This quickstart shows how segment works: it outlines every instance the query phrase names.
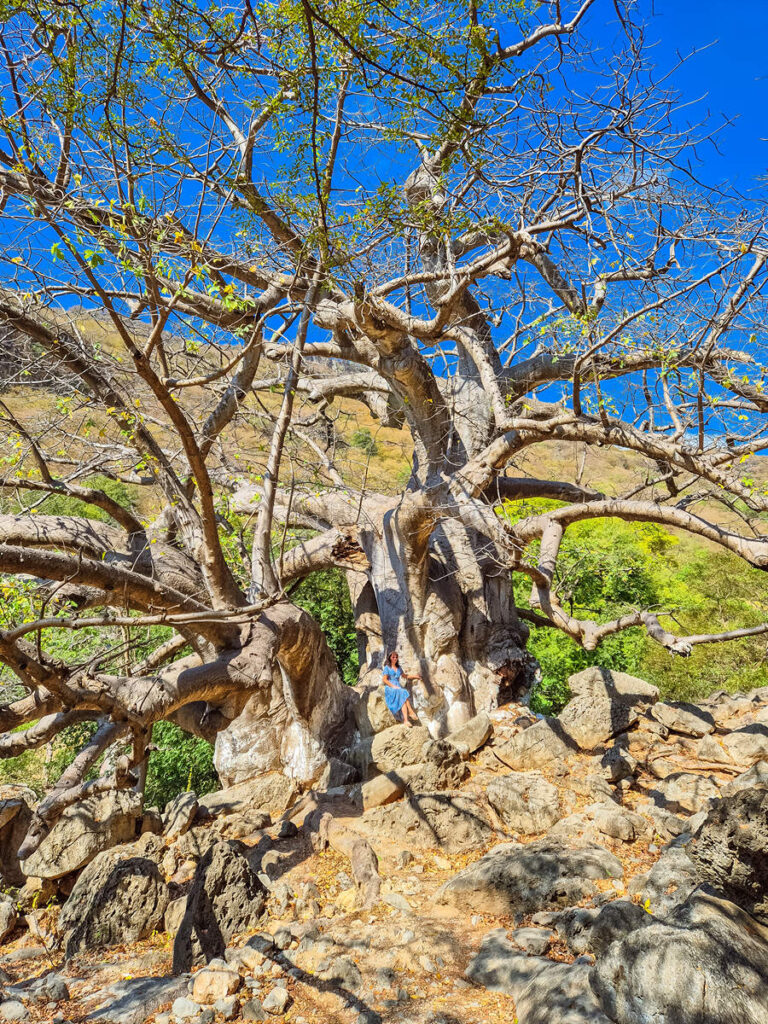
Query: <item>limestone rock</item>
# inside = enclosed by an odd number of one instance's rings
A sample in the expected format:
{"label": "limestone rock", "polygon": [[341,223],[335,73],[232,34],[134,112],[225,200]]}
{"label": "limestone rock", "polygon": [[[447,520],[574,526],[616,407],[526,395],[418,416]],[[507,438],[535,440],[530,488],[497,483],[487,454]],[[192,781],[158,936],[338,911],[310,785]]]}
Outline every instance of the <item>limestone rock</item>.
{"label": "limestone rock", "polygon": [[768,759],[768,726],[758,723],[743,727],[730,733],[723,737],[723,744],[736,764],[750,766],[761,760]]}
{"label": "limestone rock", "polygon": [[589,930],[587,949],[597,957],[602,957],[610,945],[637,930],[649,926],[655,918],[642,907],[627,900],[617,900],[606,904],[596,915]]}
{"label": "limestone rock", "polygon": [[558,720],[567,737],[581,750],[591,750],[618,734],[627,730],[639,719],[639,713],[636,707],[625,701],[603,697],[579,696],[568,702],[560,713]]}
{"label": "limestone rock", "polygon": [[656,917],[665,916],[687,899],[699,883],[698,868],[687,854],[683,846],[669,845],[647,874],[635,876],[628,884],[628,893],[638,894],[643,904],[648,903],[649,911]]}
{"label": "limestone rock", "polygon": [[173,936],[176,934],[183,918],[186,908],[186,895],[170,901],[165,912],[163,925],[166,933]]}
{"label": "limestone rock", "polygon": [[59,929],[65,937],[65,953],[68,958],[82,951],[137,941],[160,929],[169,900],[169,891],[158,866],[161,845],[158,837],[148,833],[135,843],[102,852],[82,871],[59,917]]}
{"label": "limestone rock", "polygon": [[284,1013],[291,1002],[291,998],[287,990],[283,986],[278,986],[270,991],[262,1001],[263,1009],[268,1013],[274,1015],[279,1015]]}
{"label": "limestone rock", "polygon": [[539,956],[545,954],[551,945],[555,937],[554,933],[548,929],[536,927],[526,927],[513,930],[510,934],[510,938],[515,945],[533,955]]}
{"label": "limestone rock", "polygon": [[5,898],[0,899],[0,945],[4,942],[12,932],[16,924],[18,917],[16,907],[12,899]]}
{"label": "limestone rock", "polygon": [[239,988],[241,984],[241,978],[237,971],[228,967],[223,961],[212,964],[193,975],[191,996],[195,1002],[205,1005],[213,1004],[218,1000],[234,994]]}
{"label": "limestone rock", "polygon": [[765,1024],[768,1004],[768,930],[734,904],[697,891],[664,921],[656,921],[609,947],[592,971],[591,982],[605,1012],[617,1024],[655,1024],[660,1021],[684,1024]]}
{"label": "limestone rock", "polygon": [[491,737],[493,730],[493,725],[490,718],[486,712],[482,712],[472,718],[459,729],[448,736],[448,740],[458,749],[462,757],[467,757],[483,746]]}
{"label": "limestone rock", "polygon": [[25,837],[32,818],[31,806],[35,801],[35,794],[25,786],[0,786],[0,880],[4,886],[20,887],[24,884],[25,874],[21,868],[18,857],[18,850]]}
{"label": "limestone rock", "polygon": [[296,798],[299,792],[295,783],[281,772],[271,772],[202,797],[198,801],[203,815],[215,817],[254,810],[264,811],[275,817],[283,813]]}
{"label": "limestone rock", "polygon": [[466,907],[473,912],[485,912],[498,915],[533,912],[578,902],[596,891],[593,880],[604,878],[621,878],[623,874],[621,864],[615,856],[599,844],[583,843],[574,848],[562,840],[546,838],[526,844],[508,843],[496,847],[482,858],[459,873],[439,890],[440,897],[447,902]]}
{"label": "limestone rock", "polygon": [[137,821],[141,813],[141,797],[132,791],[113,791],[105,794],[89,797],[66,809],[36,851],[20,864],[24,875],[55,879],[82,868],[93,860],[98,853],[134,839]]}
{"label": "limestone rock", "polygon": [[404,725],[396,725],[377,734],[373,738],[371,745],[371,760],[378,770],[383,772],[396,771],[402,767],[419,763],[425,760],[423,749],[426,743],[431,742],[431,737],[427,729],[421,726],[408,727]]}
{"label": "limestone rock", "polygon": [[264,886],[250,866],[244,854],[246,849],[242,844],[233,841],[215,843],[198,864],[188,895],[185,912],[174,941],[173,956],[173,973],[185,971],[195,964],[207,962],[216,957],[223,956],[227,944],[236,933],[255,928],[265,907],[267,894]]}
{"label": "limestone rock", "polygon": [[656,703],[651,710],[653,717],[671,731],[693,737],[702,737],[714,731],[715,727],[715,720],[709,712],[694,705],[681,702],[672,703]]}
{"label": "limestone rock", "polygon": [[613,700],[618,699],[633,705],[653,704],[659,699],[658,688],[642,679],[620,672],[598,667],[590,667],[568,677],[567,684],[573,696],[601,697]]}
{"label": "limestone rock", "polygon": [[405,783],[396,772],[378,775],[361,785],[362,804],[364,811],[376,807],[385,805],[401,799],[405,791]]}
{"label": "limestone rock", "polygon": [[543,957],[522,955],[503,937],[503,933],[495,932],[485,938],[478,953],[472,961],[466,975],[475,983],[495,991],[506,992],[514,998],[517,1019],[525,1024],[600,1024],[611,1024],[600,1009],[589,982],[590,967],[585,964],[565,964],[555,963]]}
{"label": "limestone rock", "polygon": [[198,810],[198,802],[196,794],[190,791],[178,794],[166,807],[163,816],[163,834],[168,840],[172,840],[187,831],[192,825]]}
{"label": "limestone rock", "polygon": [[719,797],[719,789],[716,783],[708,776],[682,772],[678,772],[670,775],[654,783],[654,792],[660,794],[665,808],[674,812],[684,811],[695,813],[708,806],[708,800]]}
{"label": "limestone rock", "polygon": [[355,721],[361,736],[366,737],[374,735],[397,724],[397,721],[386,705],[385,693],[382,684],[374,687],[366,687],[359,695],[353,706]]}
{"label": "limestone rock", "polygon": [[410,849],[432,849],[436,847],[448,853],[459,853],[485,846],[493,836],[493,830],[480,803],[471,796],[453,793],[412,793],[400,803],[374,808],[363,815],[361,831],[375,839],[379,837],[401,844]]}
{"label": "limestone rock", "polygon": [[726,797],[732,796],[744,789],[748,789],[756,787],[768,787],[768,761],[758,761],[752,767],[723,786],[721,790],[721,796]]}
{"label": "limestone rock", "polygon": [[571,742],[566,743],[564,732],[556,719],[544,719],[525,729],[504,743],[495,747],[504,764],[515,770],[526,770],[544,767],[566,757],[574,748]]}
{"label": "limestone rock", "polygon": [[768,818],[768,788],[742,789],[731,797],[719,801],[711,811],[695,837],[687,846],[688,856],[698,868],[700,877],[728,899],[768,924]]}
{"label": "limestone rock", "polygon": [[514,772],[509,775],[493,780],[487,788],[486,795],[489,802],[499,815],[507,829],[524,834],[543,833],[561,817],[562,812],[558,792],[555,786],[548,782],[539,773],[526,773]]}

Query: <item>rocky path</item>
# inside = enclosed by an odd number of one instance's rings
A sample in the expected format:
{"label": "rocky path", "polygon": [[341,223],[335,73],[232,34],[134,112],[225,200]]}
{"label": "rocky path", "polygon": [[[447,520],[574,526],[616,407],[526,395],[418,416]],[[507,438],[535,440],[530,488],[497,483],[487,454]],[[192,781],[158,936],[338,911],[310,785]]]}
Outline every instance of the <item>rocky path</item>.
{"label": "rocky path", "polygon": [[[0,923],[7,934],[2,956],[0,1019],[105,1024],[209,1024],[226,1021],[458,1024],[768,1024],[768,690],[737,696],[719,694],[703,705],[662,704],[644,681],[590,669],[571,680],[574,697],[558,720],[538,719],[521,706],[509,706],[472,721],[458,734],[436,742],[423,730],[392,726],[383,716],[318,791],[300,797],[282,777],[267,776],[201,800],[184,793],[160,816],[145,814],[141,839],[102,849],[84,866],[62,872],[85,847],[70,820],[37,861],[40,874],[0,906]],[[6,794],[5,815],[19,794]],[[367,718],[377,722],[374,694]]]}

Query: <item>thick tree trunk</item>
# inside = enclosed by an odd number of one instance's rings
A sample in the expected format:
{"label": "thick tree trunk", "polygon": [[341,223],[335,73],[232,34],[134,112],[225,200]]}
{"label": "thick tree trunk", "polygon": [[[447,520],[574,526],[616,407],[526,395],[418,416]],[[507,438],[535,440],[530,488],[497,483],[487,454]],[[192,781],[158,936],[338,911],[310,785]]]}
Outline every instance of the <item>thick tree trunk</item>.
{"label": "thick tree trunk", "polygon": [[381,683],[381,668],[388,651],[398,649],[405,671],[423,676],[413,686],[414,704],[422,720],[436,737],[458,728],[476,712],[496,708],[500,694],[522,693],[530,686],[532,660],[525,650],[528,628],[518,618],[513,599],[511,574],[501,569],[487,540],[455,520],[444,521],[433,530],[426,543],[421,543],[413,512],[405,504],[385,515],[381,524],[370,524],[358,529],[358,538],[372,566],[362,587],[356,575],[353,597],[358,634],[365,637],[365,662],[361,662],[360,682],[368,686]]}

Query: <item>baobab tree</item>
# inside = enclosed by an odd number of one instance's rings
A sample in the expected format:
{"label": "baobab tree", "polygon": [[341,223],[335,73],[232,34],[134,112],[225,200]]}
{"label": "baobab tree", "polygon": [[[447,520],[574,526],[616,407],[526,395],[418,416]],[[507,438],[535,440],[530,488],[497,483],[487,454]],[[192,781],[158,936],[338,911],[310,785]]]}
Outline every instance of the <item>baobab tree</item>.
{"label": "baobab tree", "polygon": [[[686,530],[761,568],[768,566],[768,539],[761,531],[768,498],[744,463],[768,444],[761,343],[766,252],[761,211],[725,189],[705,189],[690,165],[710,127],[688,124],[668,81],[648,63],[638,5],[618,2],[404,5],[350,2],[219,5],[206,13],[174,0],[152,6],[123,0],[86,6],[39,2],[5,5],[1,170],[5,284],[1,292],[5,514],[0,517],[0,569],[8,593],[24,594],[24,615],[6,611],[0,656],[25,693],[0,711],[4,757],[44,743],[72,722],[92,721],[96,731],[37,810],[21,855],[33,851],[57,816],[87,791],[140,783],[153,724],[165,718],[215,742],[223,781],[278,767],[307,785],[353,736],[355,692],[343,685],[319,625],[290,600],[295,582],[334,566],[346,573],[361,647],[361,682],[377,681],[383,652],[393,647],[422,678],[415,707],[436,736],[529,682],[528,624],[549,625],[593,650],[605,636],[634,626],[676,654],[728,635],[676,636],[658,610],[637,607],[611,623],[575,618],[560,600],[557,563],[564,532],[586,518],[614,517]],[[626,448],[649,467],[629,493],[613,494],[520,471],[520,459],[552,439],[570,445]],[[356,411],[385,438],[407,438],[408,474],[388,483],[355,463],[340,418]],[[55,638],[85,630],[105,638],[86,658],[66,660]],[[130,752],[112,773],[84,781],[105,750],[120,741]],[[46,514],[51,495],[79,501],[82,514]],[[552,498],[543,512],[509,516],[510,502]],[[134,485],[139,503],[129,508],[103,480]],[[140,631],[161,626],[164,642],[143,650]],[[513,582],[531,583],[526,608],[515,604]]]}

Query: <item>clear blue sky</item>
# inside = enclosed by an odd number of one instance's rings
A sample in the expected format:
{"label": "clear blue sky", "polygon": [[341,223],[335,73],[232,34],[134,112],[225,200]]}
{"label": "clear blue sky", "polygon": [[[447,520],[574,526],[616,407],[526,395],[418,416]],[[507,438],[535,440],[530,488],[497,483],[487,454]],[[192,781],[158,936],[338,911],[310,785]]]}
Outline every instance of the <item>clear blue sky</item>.
{"label": "clear blue sky", "polygon": [[723,130],[718,143],[720,154],[710,145],[702,148],[700,156],[704,162],[704,179],[710,183],[730,179],[740,191],[768,188],[768,181],[755,186],[755,177],[768,174],[768,0],[646,0],[648,42],[656,42],[654,62],[660,70],[672,67],[678,55],[713,44],[693,57],[675,75],[674,82],[687,100],[703,97],[695,107],[680,116],[696,121],[708,110],[716,124],[724,116],[736,122]]}

